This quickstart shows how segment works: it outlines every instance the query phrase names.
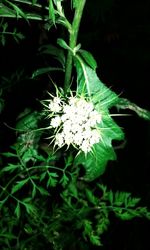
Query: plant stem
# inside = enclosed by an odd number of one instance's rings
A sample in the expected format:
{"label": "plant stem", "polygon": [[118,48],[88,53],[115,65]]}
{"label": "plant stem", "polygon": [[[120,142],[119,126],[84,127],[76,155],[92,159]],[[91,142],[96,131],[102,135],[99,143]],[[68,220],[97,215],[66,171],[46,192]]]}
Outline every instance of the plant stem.
{"label": "plant stem", "polygon": [[[72,24],[72,27],[70,32],[69,43],[69,47],[72,49],[74,49],[76,45],[77,41],[78,33],[81,20],[83,11],[85,4],[86,0],[80,0],[78,4],[78,7],[76,7],[74,17]],[[70,85],[72,72],[73,62],[73,55],[71,51],[68,51],[67,59],[66,61],[65,76],[64,85],[64,89],[65,95],[70,89]]]}

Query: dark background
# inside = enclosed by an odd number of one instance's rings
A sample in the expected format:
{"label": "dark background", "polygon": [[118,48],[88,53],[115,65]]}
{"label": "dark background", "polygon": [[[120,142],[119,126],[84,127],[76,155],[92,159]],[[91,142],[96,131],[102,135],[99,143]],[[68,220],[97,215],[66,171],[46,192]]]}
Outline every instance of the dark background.
{"label": "dark background", "polygon": [[[142,0],[94,0],[87,0],[80,31],[79,40],[83,49],[86,49],[92,53],[97,61],[98,65],[97,73],[100,78],[105,84],[123,97],[127,98],[141,107],[150,110],[149,90],[150,76],[150,1]],[[1,139],[1,150],[6,150],[9,145],[13,142],[14,138],[11,131],[2,124],[5,122],[13,126],[19,113],[23,111],[25,107],[30,107],[34,109],[39,108],[36,99],[41,99],[44,91],[48,87],[47,78],[43,78],[38,80],[31,80],[28,78],[34,70],[43,64],[42,58],[38,59],[37,52],[40,45],[46,43],[51,43],[56,44],[57,35],[59,30],[52,29],[47,35],[40,25],[33,22],[29,25],[23,21],[14,21],[13,25],[18,27],[27,37],[18,44],[11,38],[7,39],[5,47],[0,46],[0,64],[1,86],[5,86],[4,91],[5,107],[1,116],[1,122],[2,128],[0,133]],[[118,160],[114,163],[109,163],[106,171],[102,178],[103,182],[111,189],[132,192],[133,196],[142,197],[141,205],[150,207],[150,122],[140,119],[131,111],[132,116],[117,118],[117,122],[123,127],[125,132],[127,141],[124,148],[117,150]],[[150,222],[144,219],[136,219],[126,222],[122,222],[112,217],[111,223],[108,232],[103,235],[104,249],[111,250],[128,250],[132,249],[139,250],[150,250],[150,245],[149,239],[150,233]],[[16,78],[10,80],[11,87],[7,87],[4,83],[3,76],[10,78],[15,71],[19,72],[24,69],[21,79],[17,80]]]}

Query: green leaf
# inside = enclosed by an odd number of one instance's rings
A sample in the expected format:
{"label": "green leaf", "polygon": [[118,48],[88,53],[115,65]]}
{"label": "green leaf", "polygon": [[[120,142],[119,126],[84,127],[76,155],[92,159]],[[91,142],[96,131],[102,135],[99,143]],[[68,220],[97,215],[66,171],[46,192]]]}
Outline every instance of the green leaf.
{"label": "green leaf", "polygon": [[33,229],[32,228],[29,224],[25,224],[24,229],[25,232],[30,235],[33,233]]}
{"label": "green leaf", "polygon": [[36,186],[37,185],[33,184],[32,194],[32,198],[34,198],[36,194]]}
{"label": "green leaf", "polygon": [[92,234],[90,237],[90,240],[92,244],[98,246],[102,246],[101,240],[99,236],[97,235]]}
{"label": "green leaf", "polygon": [[48,191],[42,187],[38,186],[37,187],[37,188],[41,194],[42,195],[50,196],[48,195],[50,195]]}
{"label": "green leaf", "polygon": [[43,172],[40,177],[40,182],[45,179],[47,173],[45,172]]}
{"label": "green leaf", "polygon": [[113,192],[110,190],[108,193],[108,199],[111,205],[113,205],[113,198],[114,200],[113,196]]}
{"label": "green leaf", "polygon": [[84,237],[91,234],[92,230],[92,222],[86,219],[83,221],[83,224],[84,228],[83,235]]}
{"label": "green leaf", "polygon": [[23,203],[24,207],[25,206],[27,213],[32,214],[34,214],[36,210],[34,205],[27,203]]}
{"label": "green leaf", "polygon": [[49,72],[56,71],[63,71],[63,69],[62,68],[54,67],[44,67],[46,68],[41,68],[36,70],[36,71],[33,72],[32,77],[33,78],[34,78],[41,75],[51,73]]}
{"label": "green leaf", "polygon": [[11,194],[13,194],[19,190],[27,183],[29,179],[27,177],[27,179],[20,181],[15,185],[13,187],[11,191]]}
{"label": "green leaf", "polygon": [[[100,215],[100,217],[97,221],[96,231],[98,235],[101,235],[102,234],[107,230],[110,223],[108,216],[108,213],[106,217],[103,213],[100,213],[99,217]],[[106,211],[108,212],[107,209]]]}
{"label": "green leaf", "polygon": [[55,8],[54,10],[53,0],[49,0],[49,18],[52,19],[53,24],[55,25],[55,20],[56,22],[55,17]]}
{"label": "green leaf", "polygon": [[[16,239],[17,241],[18,237],[13,235],[14,234],[8,233],[0,233],[0,237],[3,238],[8,239],[6,240],[11,240]],[[5,247],[5,249],[6,249],[6,248]]]}
{"label": "green leaf", "polygon": [[[102,124],[100,128],[102,131],[102,141],[101,141],[93,146],[93,152],[90,152],[86,155],[82,152],[77,155],[74,162],[75,165],[82,165],[85,167],[86,173],[84,178],[88,181],[92,181],[104,173],[107,163],[110,160],[116,160],[116,155],[114,150],[112,146],[112,140],[116,139],[121,140],[119,139],[123,139],[123,134],[121,130],[110,117],[106,117],[105,116],[103,126]],[[106,129],[103,128],[107,127],[106,128]]]}
{"label": "green leaf", "polygon": [[30,109],[26,109],[18,116],[20,117],[17,117],[16,129],[21,132],[26,132],[24,131],[30,130],[37,129],[38,125],[37,126],[39,118],[41,117],[40,113],[39,113],[36,111],[32,112]]}
{"label": "green leaf", "polygon": [[26,20],[28,21],[26,14],[16,5],[11,2],[7,1],[8,4],[12,7],[13,7],[14,11],[15,9],[16,15],[17,18],[22,17]]}
{"label": "green leaf", "polygon": [[57,173],[49,173],[49,177],[47,182],[47,186],[46,184],[47,188],[50,187],[55,187],[57,184],[58,180],[56,178],[58,177]]}
{"label": "green leaf", "polygon": [[135,104],[131,102],[127,99],[123,98],[119,98],[118,103],[116,105],[117,108],[120,109],[129,109],[133,111],[140,117],[146,120],[150,120],[150,111],[149,111],[145,109],[141,109],[143,108],[139,107]]}
{"label": "green leaf", "polygon": [[72,0],[73,4],[73,8],[77,8],[80,0]]}
{"label": "green leaf", "polygon": [[70,182],[67,188],[68,188],[69,192],[71,195],[72,196],[76,198],[77,200],[78,198],[78,191],[76,183],[75,184],[73,180],[72,182]]}
{"label": "green leaf", "polygon": [[120,213],[116,213],[116,216],[123,220],[130,220],[140,215],[136,214],[138,213],[134,213],[134,211],[131,213],[127,211],[127,212]]}
{"label": "green leaf", "polygon": [[28,148],[27,149],[24,153],[23,152],[22,159],[23,163],[26,163],[30,161],[31,160],[37,159],[36,158],[37,153],[38,155],[37,149],[35,149],[32,147]]}
{"label": "green leaf", "polygon": [[21,168],[21,165],[8,164],[8,166],[4,167],[2,170],[2,172],[12,172],[16,170]]}
{"label": "green leaf", "polygon": [[47,44],[49,45],[44,45],[40,47],[39,52],[40,50],[40,54],[52,55],[62,66],[63,70],[65,67],[65,57],[64,50],[55,46],[51,44]]}
{"label": "green leaf", "polygon": [[94,71],[97,67],[97,63],[92,54],[89,52],[85,50],[81,50],[81,48],[78,52],[79,54],[85,62],[85,64],[86,62],[88,66],[89,65]]}
{"label": "green leaf", "polygon": [[101,82],[97,76],[96,72],[84,63],[82,59],[76,55],[75,66],[76,64],[78,85],[77,92],[79,95],[83,95],[91,99],[94,105],[96,110],[102,114],[102,120],[98,126],[101,136],[101,141],[93,146],[92,152],[87,153],[87,156],[82,152],[77,155],[74,163],[77,165],[81,164],[85,167],[86,173],[85,178],[87,181],[91,181],[103,174],[105,170],[108,160],[116,160],[116,155],[114,150],[112,146],[112,140],[122,140],[124,137],[123,131],[121,129],[114,121],[111,117],[109,113],[109,108],[116,104],[118,100],[118,96],[114,92],[109,89]]}
{"label": "green leaf", "polygon": [[15,33],[16,39],[17,37],[17,41],[18,43],[18,39],[23,40],[25,37],[22,33],[18,32],[19,33]]}
{"label": "green leaf", "polygon": [[129,197],[127,201],[127,207],[134,207],[138,204],[141,199],[139,198],[135,198]]}
{"label": "green leaf", "polygon": [[101,82],[96,73],[96,71],[91,68],[78,56],[76,56],[75,63],[76,68],[77,72],[77,83],[78,81],[77,93],[80,95],[84,95],[90,97],[92,101],[95,105],[97,108],[106,109],[110,108],[118,103],[119,99],[119,98],[116,93],[115,93],[105,86],[105,84]]}
{"label": "green leaf", "polygon": [[122,206],[125,202],[125,201],[128,197],[130,194],[129,193],[121,192],[117,191],[114,195],[114,200],[113,205],[116,206]]}
{"label": "green leaf", "polygon": [[57,40],[57,44],[64,49],[71,50],[71,49],[63,39],[59,38]]}
{"label": "green leaf", "polygon": [[68,185],[69,179],[66,175],[67,174],[63,174],[62,178],[61,178],[60,182],[64,188],[65,186],[66,188],[67,183]]}
{"label": "green leaf", "polygon": [[90,202],[94,205],[96,206],[98,202],[98,199],[96,198],[91,190],[86,188],[86,190],[85,190],[87,198],[89,201]]}
{"label": "green leaf", "polygon": [[21,214],[20,207],[20,202],[17,202],[17,205],[14,212],[18,219],[20,218],[20,212]]}
{"label": "green leaf", "polygon": [[7,197],[2,200],[0,200],[0,209],[2,209],[2,207],[5,203],[9,197],[8,195]]}
{"label": "green leaf", "polygon": [[18,157],[17,154],[9,152],[5,152],[1,154],[7,157]]}
{"label": "green leaf", "polygon": [[37,2],[37,0],[32,0],[32,4],[35,5]]}

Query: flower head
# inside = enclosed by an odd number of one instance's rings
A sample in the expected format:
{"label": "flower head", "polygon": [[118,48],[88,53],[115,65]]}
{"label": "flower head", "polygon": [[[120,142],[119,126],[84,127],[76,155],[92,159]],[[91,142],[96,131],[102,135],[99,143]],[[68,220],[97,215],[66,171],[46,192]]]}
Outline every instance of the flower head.
{"label": "flower head", "polygon": [[60,148],[65,145],[69,146],[72,145],[85,153],[85,154],[91,151],[94,144],[98,143],[101,139],[100,132],[97,125],[101,122],[102,116],[94,107],[93,103],[89,101],[82,97],[76,97],[70,96],[72,97],[68,97],[66,101],[62,101],[61,97],[54,97],[49,102],[48,108],[50,113],[48,117],[52,117],[50,122],[50,126],[55,129],[54,134],[55,146],[58,146]]}

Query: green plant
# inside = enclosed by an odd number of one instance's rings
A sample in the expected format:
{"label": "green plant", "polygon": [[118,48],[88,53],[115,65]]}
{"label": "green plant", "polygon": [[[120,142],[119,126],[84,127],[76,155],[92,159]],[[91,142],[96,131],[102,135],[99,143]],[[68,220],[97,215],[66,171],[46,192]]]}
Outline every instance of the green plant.
{"label": "green plant", "polygon": [[[64,83],[62,88],[61,83],[62,79],[55,84],[51,94],[42,102],[46,109],[39,111],[27,109],[20,114],[15,129],[16,135],[16,141],[11,147],[11,151],[2,153],[4,165],[0,172],[1,183],[0,202],[1,216],[0,229],[0,243],[3,249],[52,249],[56,250],[73,249],[91,249],[92,245],[102,246],[101,236],[109,226],[112,211],[121,220],[129,220],[135,217],[143,217],[150,218],[150,214],[147,208],[138,205],[140,198],[132,198],[130,193],[118,191],[114,193],[102,184],[102,175],[105,171],[108,161],[116,159],[116,154],[112,144],[112,140],[124,140],[124,133],[114,120],[109,108],[115,107],[119,109],[131,109],[144,119],[150,119],[149,112],[140,108],[126,99],[120,97],[101,82],[96,73],[97,63],[90,53],[81,49],[81,45],[77,43],[79,27],[84,7],[86,1],[76,0],[71,1],[71,9],[74,14],[72,23],[66,16],[64,1],[58,0],[50,0],[47,5],[41,6],[38,1],[16,0],[12,1],[4,0],[1,4],[0,15],[5,19],[1,25],[2,29],[1,41],[4,45],[4,34],[6,36],[7,18],[22,18],[26,21],[34,20],[38,22],[44,19],[44,27],[47,31],[53,26],[62,25],[67,31],[67,39],[65,36],[57,40],[58,47],[51,45],[44,45],[39,49],[40,53],[52,56],[56,59],[58,68],[50,65],[38,69],[32,74],[32,79],[56,71],[64,74]],[[77,144],[74,139],[67,143],[66,137],[62,144],[57,143],[56,138],[58,134],[64,126],[65,120],[70,121],[70,115],[57,126],[54,119],[69,114],[64,111],[66,107],[76,109],[80,101],[89,106],[96,116],[96,122],[89,127],[90,132],[96,128],[99,134],[98,139],[87,148],[83,147],[84,136],[81,144]],[[78,118],[79,108],[72,120],[71,125],[75,125],[73,121]],[[90,119],[90,112],[88,112],[87,117],[83,122],[85,126]],[[44,7],[44,16],[39,13]],[[16,38],[16,33],[12,32],[13,37]],[[70,103],[71,97],[75,105]],[[27,12],[27,5],[31,11]],[[49,138],[47,143],[45,136]],[[74,66],[76,73],[72,70]]]}

